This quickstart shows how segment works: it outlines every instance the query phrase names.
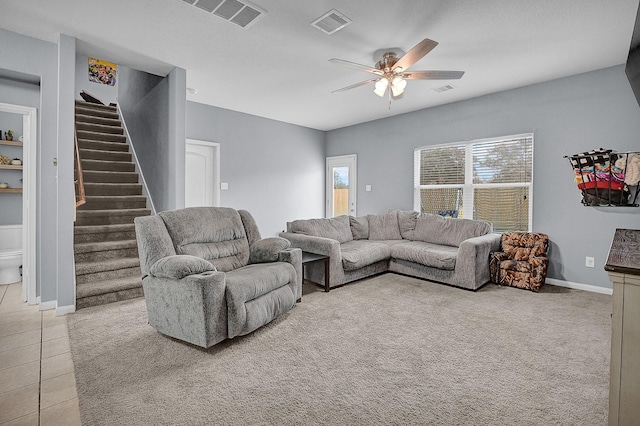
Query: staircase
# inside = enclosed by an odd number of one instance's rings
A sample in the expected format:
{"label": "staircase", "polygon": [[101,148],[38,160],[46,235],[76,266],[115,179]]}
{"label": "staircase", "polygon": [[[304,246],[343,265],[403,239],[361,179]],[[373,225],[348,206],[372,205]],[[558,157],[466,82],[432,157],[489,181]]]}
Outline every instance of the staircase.
{"label": "staircase", "polygon": [[86,203],[77,208],[74,230],[74,242],[76,285],[76,309],[143,296],[137,246],[133,221],[135,217],[149,215],[146,198],[142,193],[142,186],[138,181],[138,177],[116,107],[76,101],[75,118],[79,152],[84,179]]}

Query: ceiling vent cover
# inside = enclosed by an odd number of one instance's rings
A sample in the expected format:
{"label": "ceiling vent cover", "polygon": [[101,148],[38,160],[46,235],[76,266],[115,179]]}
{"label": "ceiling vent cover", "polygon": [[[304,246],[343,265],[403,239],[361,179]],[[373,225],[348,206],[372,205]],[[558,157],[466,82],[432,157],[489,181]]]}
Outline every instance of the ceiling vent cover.
{"label": "ceiling vent cover", "polygon": [[456,87],[450,84],[448,84],[437,88],[435,88],[433,90],[439,93],[454,89]]}
{"label": "ceiling vent cover", "polygon": [[229,22],[231,22],[243,28],[247,28],[254,24],[261,17],[265,15],[267,11],[247,1],[231,0],[181,0],[184,2],[195,6],[202,10],[215,15]]}
{"label": "ceiling vent cover", "polygon": [[328,12],[311,23],[311,25],[317,28],[327,34],[330,35],[342,29],[353,22],[343,14],[334,9],[333,9]]}

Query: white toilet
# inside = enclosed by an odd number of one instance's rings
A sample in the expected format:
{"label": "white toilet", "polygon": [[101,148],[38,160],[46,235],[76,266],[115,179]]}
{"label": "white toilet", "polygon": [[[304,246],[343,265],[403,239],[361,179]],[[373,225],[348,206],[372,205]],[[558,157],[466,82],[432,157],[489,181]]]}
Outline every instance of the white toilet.
{"label": "white toilet", "polygon": [[22,281],[20,268],[22,265],[22,225],[4,225],[0,227],[0,285],[15,283]]}

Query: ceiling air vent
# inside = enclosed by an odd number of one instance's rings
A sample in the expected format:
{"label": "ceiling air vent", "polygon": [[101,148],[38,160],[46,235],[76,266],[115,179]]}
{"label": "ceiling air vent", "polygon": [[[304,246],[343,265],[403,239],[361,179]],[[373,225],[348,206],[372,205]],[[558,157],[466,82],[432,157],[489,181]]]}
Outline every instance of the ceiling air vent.
{"label": "ceiling air vent", "polygon": [[439,93],[454,89],[456,87],[448,83],[448,85],[443,86],[436,88],[433,89],[434,91]]}
{"label": "ceiling air vent", "polygon": [[231,0],[182,0],[182,1],[193,5],[209,13],[211,13],[225,20],[233,23],[243,28],[247,28],[254,24],[259,18],[267,13],[267,11],[247,1]]}
{"label": "ceiling air vent", "polygon": [[317,28],[327,34],[330,35],[334,33],[352,23],[352,21],[343,14],[334,9],[331,10],[311,23],[311,25]]}

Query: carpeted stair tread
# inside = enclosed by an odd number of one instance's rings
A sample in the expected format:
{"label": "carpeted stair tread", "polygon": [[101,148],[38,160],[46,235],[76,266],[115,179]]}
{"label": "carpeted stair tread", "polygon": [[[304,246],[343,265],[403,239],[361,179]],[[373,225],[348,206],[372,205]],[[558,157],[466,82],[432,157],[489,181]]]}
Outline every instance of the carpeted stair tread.
{"label": "carpeted stair tread", "polygon": [[89,183],[91,182],[85,184],[85,193],[87,196],[91,196],[95,195],[100,196],[116,195],[120,194],[125,195],[142,195],[142,184],[138,183]]}
{"label": "carpeted stair tread", "polygon": [[142,195],[133,195],[119,196],[114,195],[110,196],[86,196],[86,203],[79,208],[85,210],[114,209],[124,209],[147,208],[147,203],[146,197]]}
{"label": "carpeted stair tread", "polygon": [[101,133],[116,134],[121,135],[124,133],[122,127],[118,125],[117,126],[100,124],[94,123],[80,122],[76,121],[76,129],[79,131],[83,131]]}
{"label": "carpeted stair tread", "polygon": [[142,288],[141,276],[133,276],[129,277],[95,282],[83,283],[77,285],[76,294],[77,299],[125,290],[136,288]]}
{"label": "carpeted stair tread", "polygon": [[119,269],[123,269],[139,267],[139,257],[128,257],[130,258],[125,258],[88,262],[84,262],[76,263],[76,275],[92,274],[101,272],[112,271]]}
{"label": "carpeted stair tread", "polygon": [[86,138],[78,138],[78,145],[79,149],[91,149],[103,151],[115,151],[128,152],[129,148],[127,144],[120,141],[114,141],[102,140]]}
{"label": "carpeted stair tread", "polygon": [[106,241],[124,240],[135,239],[135,227],[133,223],[128,223],[126,224],[96,225],[84,225],[86,226],[76,225],[74,228],[74,243],[82,243]]}
{"label": "carpeted stair tread", "polygon": [[88,225],[99,225],[114,224],[133,223],[135,217],[150,215],[150,210],[145,208],[140,208],[138,209],[122,209],[106,210],[102,209],[98,210],[78,210],[76,216],[76,224],[81,226]]}
{"label": "carpeted stair tread", "polygon": [[108,151],[96,149],[79,147],[79,151],[81,159],[84,160],[90,159],[93,160],[114,161],[118,161],[131,162],[132,158],[132,153],[123,151]]}
{"label": "carpeted stair tread", "polygon": [[126,142],[126,136],[120,134],[116,134],[97,132],[93,131],[81,130],[77,130],[77,135],[78,139],[103,140],[107,141],[120,142]]}
{"label": "carpeted stair tread", "polygon": [[84,182],[109,183],[138,183],[138,174],[135,172],[109,171],[103,171],[87,170],[83,172]]}
{"label": "carpeted stair tread", "polygon": [[128,240],[108,241],[100,242],[78,243],[74,245],[74,254],[96,252],[111,250],[118,250],[120,249],[137,247],[137,243],[135,239],[133,240]]}
{"label": "carpeted stair tread", "polygon": [[100,124],[104,125],[113,126],[121,126],[121,122],[119,118],[99,117],[101,116],[80,114],[77,113],[75,116],[76,120],[76,123]]}
{"label": "carpeted stair tread", "polygon": [[102,305],[131,299],[144,297],[143,287],[137,287],[128,289],[92,296],[80,298],[76,300],[76,308],[77,310],[94,306]]}
{"label": "carpeted stair tread", "polygon": [[83,171],[95,170],[96,171],[100,170],[109,171],[120,171],[135,172],[135,164],[132,162],[114,161],[110,161],[90,159],[83,159],[81,163]]}

